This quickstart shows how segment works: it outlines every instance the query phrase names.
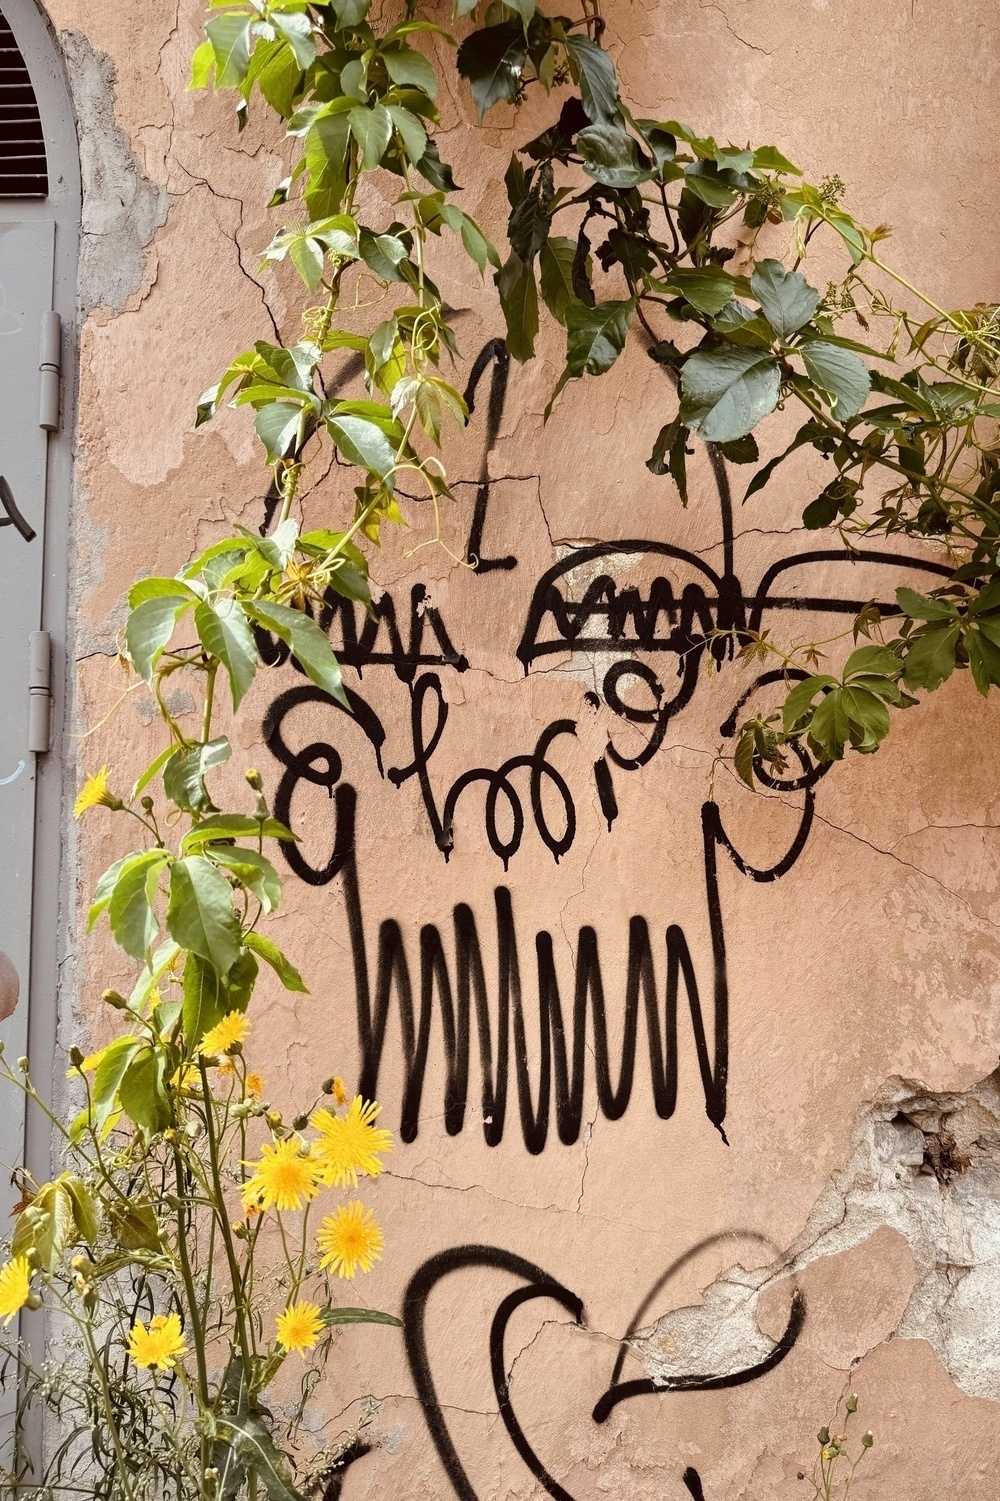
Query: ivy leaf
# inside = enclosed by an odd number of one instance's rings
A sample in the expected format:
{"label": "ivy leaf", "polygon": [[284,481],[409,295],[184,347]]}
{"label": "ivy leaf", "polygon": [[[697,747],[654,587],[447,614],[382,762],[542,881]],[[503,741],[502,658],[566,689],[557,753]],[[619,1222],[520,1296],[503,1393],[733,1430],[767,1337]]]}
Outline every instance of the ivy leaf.
{"label": "ivy leaf", "polygon": [[617,359],[623,348],[635,311],[635,299],[621,301],[607,301],[590,308],[578,303],[568,307],[566,315],[567,341],[567,366],[571,375],[605,373]]}
{"label": "ivy leaf", "polygon": [[387,108],[395,129],[410,160],[420,170],[419,164],[424,158],[428,145],[428,139],[425,131],[417,116],[407,109],[397,105],[388,105]]}
{"label": "ivy leaf", "polygon": [[728,462],[738,464],[755,463],[759,458],[759,450],[755,439],[752,434],[747,434],[743,438],[717,444],[719,451]]}
{"label": "ivy leaf", "polygon": [[274,464],[281,458],[289,456],[299,435],[303,414],[302,408],[295,403],[284,401],[270,401],[257,412],[254,423],[255,431],[264,445],[268,462]]}
{"label": "ivy leaf", "polygon": [[635,141],[619,125],[602,120],[579,131],[576,140],[577,147],[583,159],[584,171],[594,180],[604,185],[617,188],[628,188],[650,179],[653,174],[641,166]]}
{"label": "ivy leaf", "polygon": [[567,310],[577,300],[574,292],[572,271],[576,248],[576,242],[568,237],[554,236],[548,238],[539,253],[539,265],[542,296],[550,312],[560,323],[565,324]]}
{"label": "ivy leaf", "polygon": [[397,85],[419,89],[432,100],[436,99],[438,90],[438,79],[434,67],[424,54],[413,48],[405,46],[387,47],[380,54],[390,77]]}
{"label": "ivy leaf", "polygon": [[720,314],[733,298],[734,280],[721,266],[707,266],[695,268],[678,268],[672,271],[665,284],[665,290],[676,293],[698,310],[710,315]]}
{"label": "ivy leaf", "polygon": [[677,486],[682,505],[686,507],[688,502],[686,467],[688,428],[676,419],[660,429],[650,459],[646,461],[646,466],[653,475],[662,475],[669,472]]}
{"label": "ivy leaf", "polygon": [[611,121],[617,113],[619,95],[618,82],[612,61],[607,52],[587,37],[570,34],[565,39],[566,53],[578,78],[583,106],[591,121]]}
{"label": "ivy leaf", "polygon": [[201,603],[195,609],[195,622],[199,637],[207,652],[221,661],[229,676],[234,711],[238,709],[245,694],[253,682],[258,663],[256,644],[244,613],[232,598],[220,597],[213,604]]}
{"label": "ivy leaf", "polygon": [[214,51],[216,66],[216,86],[223,88],[238,87],[244,80],[250,61],[250,26],[252,18],[249,13],[232,13],[214,18],[205,23],[205,31]]}
{"label": "ivy leaf", "polygon": [[932,691],[949,678],[955,666],[956,649],[962,628],[957,624],[947,626],[931,624],[910,637],[904,660],[903,680],[909,690],[922,688]]}
{"label": "ivy leaf", "polygon": [[837,686],[837,679],[827,673],[808,677],[794,685],[787,694],[782,710],[783,731],[787,735],[800,728],[812,709],[814,699],[821,690]]}
{"label": "ivy leaf", "polygon": [[741,734],[737,743],[734,754],[734,768],[741,779],[751,790],[755,790],[754,769],[754,760],[756,748],[754,731],[751,726]]}
{"label": "ivy leaf", "polygon": [[423,156],[415,164],[416,170],[431,186],[440,191],[458,191],[458,186],[454,179],[450,165],[441,161],[436,143],[428,138]]}
{"label": "ivy leaf", "polygon": [[906,587],[899,587],[896,591],[896,600],[900,610],[912,618],[927,621],[932,621],[949,619],[954,620],[958,618],[958,612],[954,604],[947,600],[928,597]]}
{"label": "ivy leaf", "polygon": [[327,427],[343,458],[350,464],[355,464],[376,474],[384,481],[388,482],[396,461],[396,450],[385,433],[373,422],[361,417],[344,414],[339,415],[335,412],[327,421]]}
{"label": "ivy leaf", "polygon": [[751,277],[751,291],[779,339],[785,341],[811,320],[819,303],[820,293],[812,287],[800,273],[786,269],[777,259],[766,259],[758,263]]}
{"label": "ivy leaf", "polygon": [[316,58],[316,47],[311,20],[307,12],[281,11],[275,7],[268,13],[272,24],[285,38],[300,70],[308,69]]}
{"label": "ivy leaf", "polygon": [[407,254],[406,247],[400,239],[390,234],[377,235],[363,226],[359,232],[359,246],[361,255],[366,264],[381,280],[388,282],[403,282],[405,278],[398,269],[401,262],[405,261]]}
{"label": "ivy leaf", "polygon": [[246,815],[226,813],[213,815],[199,822],[182,839],[182,851],[186,853],[200,845],[208,842],[242,838],[275,838],[282,841],[295,841],[298,837],[282,823],[272,817],[262,820]]}
{"label": "ivy leaf", "polygon": [[359,144],[365,170],[371,170],[378,166],[391,140],[393,128],[392,119],[384,105],[376,104],[370,108],[361,105],[351,110],[348,116],[349,129]]}
{"label": "ivy leaf", "polygon": [[97,1068],[92,1087],[92,1098],[95,1128],[101,1131],[117,1107],[118,1088],[132,1059],[141,1045],[138,1037],[126,1036],[115,1040],[105,1051]]}
{"label": "ivy leaf", "polygon": [[683,399],[681,414],[683,422],[707,442],[730,442],[747,434],[776,406],[780,390],[780,372],[776,362],[767,352],[731,346],[692,354],[680,370]]}
{"label": "ivy leaf", "polygon": [[134,668],[147,683],[151,685],[156,663],[170,639],[181,615],[195,601],[192,592],[182,593],[178,587],[174,594],[154,596],[145,600],[130,612],[125,629],[126,647]]}
{"label": "ivy leaf", "polygon": [[241,952],[241,929],[234,910],[230,884],[212,862],[202,855],[191,855],[176,861],[171,868],[170,896],[167,915],[167,929],[180,947],[196,954],[215,966],[222,975],[227,975]]}
{"label": "ivy leaf", "polygon": [[340,668],[326,635],[313,620],[302,612],[272,601],[257,600],[244,605],[247,611],[258,623],[274,633],[288,645],[294,657],[309,678],[350,712],[350,704],[342,685]]}
{"label": "ivy leaf", "polygon": [[830,397],[832,414],[839,421],[844,422],[858,413],[867,399],[871,389],[871,374],[857,355],[838,346],[818,340],[805,340],[798,347],[810,377],[819,388]]}
{"label": "ivy leaf", "polygon": [[223,736],[176,751],[165,765],[163,779],[165,795],[178,807],[196,816],[217,811],[204,782],[205,774],[211,769],[228,761],[231,754],[230,742]]}
{"label": "ivy leaf", "polygon": [[473,32],[462,42],[457,55],[457,64],[460,75],[468,80],[480,120],[494,103],[511,98],[516,93],[528,55],[523,26],[520,21],[510,21]]}
{"label": "ivy leaf", "polygon": [[505,318],[507,331],[506,344],[512,357],[522,363],[532,358],[534,353],[534,341],[539,329],[537,288],[532,267],[523,263],[513,252],[496,278],[501,305]]}
{"label": "ivy leaf", "polygon": [[299,972],[273,940],[255,931],[249,931],[244,936],[245,945],[268,964],[274,971],[286,990],[308,994],[309,992]]}

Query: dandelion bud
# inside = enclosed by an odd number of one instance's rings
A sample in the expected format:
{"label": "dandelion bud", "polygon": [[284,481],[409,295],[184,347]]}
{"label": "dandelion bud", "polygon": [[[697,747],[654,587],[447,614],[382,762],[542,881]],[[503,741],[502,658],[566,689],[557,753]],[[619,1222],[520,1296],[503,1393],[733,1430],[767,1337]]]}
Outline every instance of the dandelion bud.
{"label": "dandelion bud", "polygon": [[104,1001],[115,1009],[120,1010],[125,1010],[128,1006],[127,1000],[118,992],[112,989],[108,989],[103,992],[102,997]]}
{"label": "dandelion bud", "polygon": [[856,1412],[858,1408],[858,1398],[856,1394],[852,1394],[847,1400],[845,1407],[847,1413],[852,1414]]}
{"label": "dandelion bud", "polygon": [[240,1056],[243,1052],[243,1046],[241,1041],[237,1040],[229,1045],[226,1049],[226,1053],[231,1056]]}
{"label": "dandelion bud", "polygon": [[308,1126],[308,1116],[300,1114],[295,1117],[292,1123],[294,1131],[302,1131]]}
{"label": "dandelion bud", "polygon": [[84,1055],[78,1046],[74,1046],[70,1048],[69,1055],[70,1062],[75,1069],[80,1069],[84,1061]]}
{"label": "dandelion bud", "polygon": [[265,1113],[265,1119],[268,1125],[273,1130],[280,1129],[283,1123],[283,1118],[280,1111],[271,1109]]}
{"label": "dandelion bud", "polygon": [[246,1119],[254,1114],[256,1108],[251,1100],[238,1102],[231,1107],[230,1112],[235,1119]]}
{"label": "dandelion bud", "polygon": [[830,1432],[828,1427],[824,1425],[817,1434],[817,1440],[821,1446],[827,1446],[830,1441]]}
{"label": "dandelion bud", "polygon": [[36,1293],[31,1293],[26,1300],[25,1306],[32,1311],[36,1311],[42,1307],[42,1298]]}
{"label": "dandelion bud", "polygon": [[250,768],[245,773],[245,778],[250,787],[260,793],[263,789],[263,781],[261,775],[256,769]]}
{"label": "dandelion bud", "polygon": [[232,1223],[232,1229],[234,1236],[240,1239],[248,1239],[248,1231],[246,1223],[241,1220]]}
{"label": "dandelion bud", "polygon": [[17,1066],[20,1071],[24,1073],[28,1072],[29,1062],[27,1056],[20,1056],[17,1061]]}
{"label": "dandelion bud", "polygon": [[4,1054],[5,1048],[5,1044],[0,1040],[0,1058],[2,1058]]}
{"label": "dandelion bud", "polygon": [[72,1259],[71,1266],[74,1272],[81,1273],[87,1270],[91,1264],[88,1258],[82,1255],[77,1255]]}
{"label": "dandelion bud", "polygon": [[147,794],[142,797],[140,801],[140,805],[144,811],[148,813],[152,812],[154,805],[152,797]]}
{"label": "dandelion bud", "polygon": [[869,1449],[873,1446],[874,1440],[873,1435],[871,1431],[867,1431],[862,1437],[861,1442],[864,1449]]}
{"label": "dandelion bud", "polygon": [[332,1095],[334,1092],[336,1080],[332,1077],[324,1081],[321,1087],[323,1095]]}

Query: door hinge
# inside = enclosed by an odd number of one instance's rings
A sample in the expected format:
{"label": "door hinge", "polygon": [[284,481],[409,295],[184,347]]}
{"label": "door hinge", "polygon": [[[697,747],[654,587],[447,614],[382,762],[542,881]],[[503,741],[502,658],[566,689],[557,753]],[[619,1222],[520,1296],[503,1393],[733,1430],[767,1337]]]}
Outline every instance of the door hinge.
{"label": "door hinge", "polygon": [[28,750],[37,754],[47,754],[50,748],[51,722],[51,633],[44,631],[35,631],[29,635],[29,701]]}
{"label": "door hinge", "polygon": [[60,315],[53,311],[47,311],[42,314],[41,330],[40,373],[39,425],[44,430],[51,432],[58,431],[60,422],[61,352],[62,335]]}

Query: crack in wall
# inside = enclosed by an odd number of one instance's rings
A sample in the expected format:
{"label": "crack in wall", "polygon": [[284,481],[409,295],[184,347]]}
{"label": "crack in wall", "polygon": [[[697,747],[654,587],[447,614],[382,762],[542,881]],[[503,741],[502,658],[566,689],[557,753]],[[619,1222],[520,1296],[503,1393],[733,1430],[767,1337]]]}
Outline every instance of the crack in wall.
{"label": "crack in wall", "polygon": [[816,1260],[854,1249],[884,1227],[897,1231],[908,1243],[917,1273],[913,1291],[891,1337],[927,1341],[956,1384],[968,1395],[1000,1401],[1000,1112],[1000,1069],[965,1091],[930,1091],[910,1080],[892,1077],[858,1113],[848,1162],[827,1183],[798,1238],[768,1267],[749,1271],[735,1265],[706,1289],[701,1307],[677,1308],[630,1341],[654,1381],[706,1368],[725,1373],[753,1364],[774,1347],[756,1323],[760,1294],[798,1274]]}

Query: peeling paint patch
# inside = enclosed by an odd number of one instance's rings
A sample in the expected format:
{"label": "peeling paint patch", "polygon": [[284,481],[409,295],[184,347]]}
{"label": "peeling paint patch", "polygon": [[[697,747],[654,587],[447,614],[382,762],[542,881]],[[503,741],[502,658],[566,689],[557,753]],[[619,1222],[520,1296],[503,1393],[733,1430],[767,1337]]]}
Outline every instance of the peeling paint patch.
{"label": "peeling paint patch", "polygon": [[166,191],[144,175],[127,134],[116,121],[114,103],[117,78],[115,64],[108,55],[95,49],[84,35],[76,31],[63,31],[58,36],[65,58],[77,122],[83,191],[82,227],[79,272],[79,302],[82,316],[101,306],[114,314],[123,311],[130,297],[141,289],[146,270],[146,249],[168,212]]}

